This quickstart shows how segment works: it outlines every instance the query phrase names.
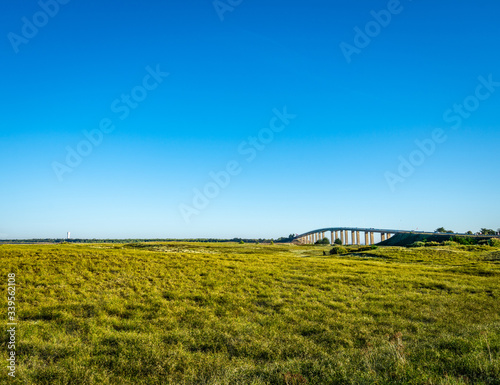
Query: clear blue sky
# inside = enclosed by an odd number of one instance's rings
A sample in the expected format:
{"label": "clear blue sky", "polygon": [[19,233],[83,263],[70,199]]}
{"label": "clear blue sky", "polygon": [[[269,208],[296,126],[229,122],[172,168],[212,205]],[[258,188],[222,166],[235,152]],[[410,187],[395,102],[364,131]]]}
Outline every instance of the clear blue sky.
{"label": "clear blue sky", "polygon": [[[443,226],[459,231],[500,228],[499,181],[500,105],[500,4],[496,1],[390,1],[265,0],[219,1],[216,9],[212,1],[61,1],[4,1],[0,6],[1,38],[0,238],[62,237],[69,231],[78,238],[249,237],[277,237],[328,226],[350,226],[431,230]],[[232,160],[238,163],[237,171],[215,191],[209,174],[223,171]],[[111,123],[115,130],[94,137],[96,145],[86,143],[85,131],[99,130]],[[78,148],[85,156],[67,163],[68,152]],[[274,117],[285,109],[292,117],[283,125]],[[196,188],[202,193],[206,187],[210,196],[193,203]],[[405,170],[401,159],[414,162],[413,170]],[[426,153],[417,147],[416,140],[427,143]],[[269,127],[272,122],[281,129],[273,133]],[[372,37],[356,35],[367,30]]]}

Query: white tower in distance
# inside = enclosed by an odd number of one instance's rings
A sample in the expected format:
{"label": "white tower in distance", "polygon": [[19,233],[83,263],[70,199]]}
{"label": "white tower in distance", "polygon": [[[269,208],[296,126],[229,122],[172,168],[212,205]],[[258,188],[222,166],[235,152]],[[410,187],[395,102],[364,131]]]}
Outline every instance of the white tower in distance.
{"label": "white tower in distance", "polygon": [[71,239],[70,238],[71,233],[69,232],[67,232],[67,239]]}

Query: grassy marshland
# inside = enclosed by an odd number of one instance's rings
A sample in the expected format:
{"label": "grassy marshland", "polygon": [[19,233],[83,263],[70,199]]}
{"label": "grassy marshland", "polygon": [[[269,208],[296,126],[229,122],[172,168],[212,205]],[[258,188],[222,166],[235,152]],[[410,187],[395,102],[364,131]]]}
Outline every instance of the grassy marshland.
{"label": "grassy marshland", "polygon": [[1,360],[6,363],[7,353],[7,274],[14,272],[19,285],[17,295],[18,324],[17,345],[18,364],[16,380],[7,376],[7,368],[1,369],[0,383],[37,384],[377,384],[500,384],[500,249],[489,246],[445,246],[406,248],[392,247],[339,256],[322,256],[330,247],[244,244],[171,243],[163,244],[105,245],[58,245],[0,246],[0,268],[3,294],[0,301]]}

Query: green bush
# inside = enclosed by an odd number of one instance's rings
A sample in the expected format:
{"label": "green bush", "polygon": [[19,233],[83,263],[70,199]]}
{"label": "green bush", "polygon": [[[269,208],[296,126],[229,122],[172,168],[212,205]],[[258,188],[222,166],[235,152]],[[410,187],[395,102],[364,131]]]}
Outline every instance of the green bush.
{"label": "green bush", "polygon": [[349,252],[348,249],[342,246],[334,246],[330,251],[330,255],[339,255],[346,254]]}
{"label": "green bush", "polygon": [[457,246],[460,244],[454,241],[448,240],[449,241],[445,241],[444,240],[443,245],[450,246]]}
{"label": "green bush", "polygon": [[450,238],[450,241],[453,241],[462,245],[472,245],[477,244],[477,240],[473,238],[470,237],[454,236]]}
{"label": "green bush", "polygon": [[315,244],[318,245],[329,245],[330,243],[330,241],[326,237],[321,240],[316,241]]}
{"label": "green bush", "polygon": [[491,246],[496,247],[500,247],[500,238],[491,238],[490,240],[489,238],[488,244]]}
{"label": "green bush", "polygon": [[425,242],[425,245],[426,247],[439,246],[441,245],[441,243],[434,241],[428,241],[430,242]]}
{"label": "green bush", "polygon": [[374,250],[378,249],[378,246],[376,245],[372,245],[371,244],[370,249]]}
{"label": "green bush", "polygon": [[341,239],[337,238],[334,242],[334,244],[338,245],[342,245],[343,244]]}

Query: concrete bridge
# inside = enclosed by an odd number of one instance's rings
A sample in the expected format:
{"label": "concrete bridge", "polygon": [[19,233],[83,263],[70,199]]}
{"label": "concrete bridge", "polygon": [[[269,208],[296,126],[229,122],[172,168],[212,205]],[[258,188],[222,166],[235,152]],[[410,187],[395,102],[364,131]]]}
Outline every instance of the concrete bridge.
{"label": "concrete bridge", "polygon": [[386,229],[365,228],[345,227],[333,227],[314,230],[296,236],[295,240],[302,244],[314,244],[316,241],[321,240],[330,232],[330,242],[333,244],[336,239],[340,239],[344,245],[361,245],[359,244],[370,245],[384,241],[397,234],[409,234],[432,235],[450,235],[485,238],[495,236],[477,235],[478,234],[472,235],[461,233],[440,233],[421,231]]}

